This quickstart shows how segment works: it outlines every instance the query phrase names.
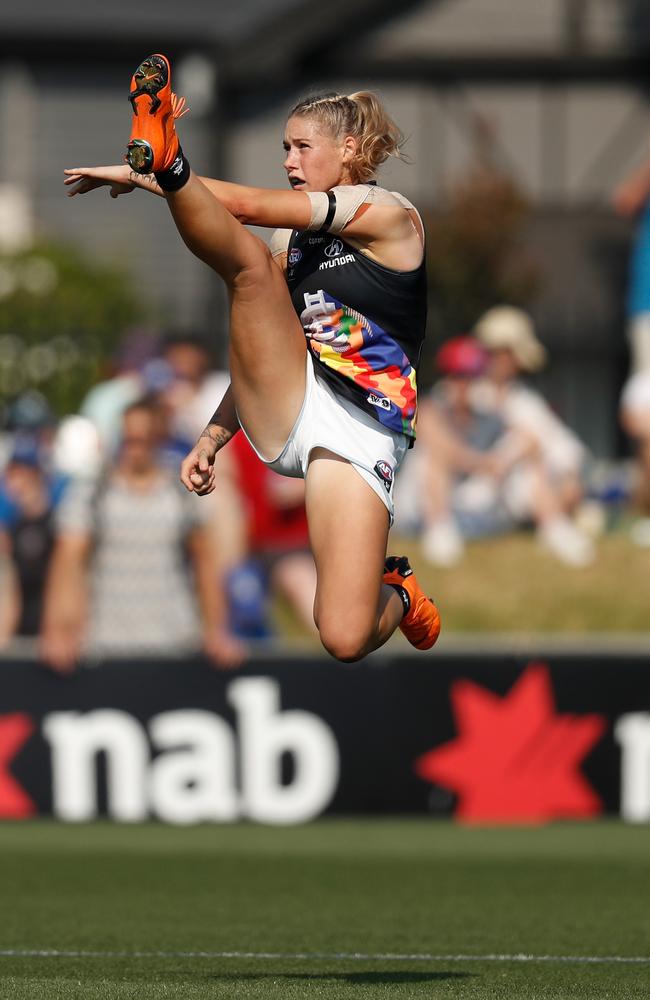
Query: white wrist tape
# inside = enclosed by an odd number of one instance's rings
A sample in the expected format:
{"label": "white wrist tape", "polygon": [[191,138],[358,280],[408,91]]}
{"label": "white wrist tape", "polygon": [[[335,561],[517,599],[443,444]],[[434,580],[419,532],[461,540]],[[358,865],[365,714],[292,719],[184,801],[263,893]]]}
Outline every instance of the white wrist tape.
{"label": "white wrist tape", "polygon": [[307,192],[307,195],[310,200],[311,206],[311,215],[309,224],[307,228],[311,231],[317,231],[322,228],[326,220],[330,206],[330,201],[327,192]]}

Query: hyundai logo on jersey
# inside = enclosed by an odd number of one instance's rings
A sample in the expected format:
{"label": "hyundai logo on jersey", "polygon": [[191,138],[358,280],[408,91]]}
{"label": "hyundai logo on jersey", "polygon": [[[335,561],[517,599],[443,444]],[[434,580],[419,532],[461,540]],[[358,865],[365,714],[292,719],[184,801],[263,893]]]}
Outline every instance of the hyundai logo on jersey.
{"label": "hyundai logo on jersey", "polygon": [[330,245],[325,248],[324,252],[325,256],[329,258],[337,256],[342,252],[343,248],[343,244],[339,239],[334,239]]}

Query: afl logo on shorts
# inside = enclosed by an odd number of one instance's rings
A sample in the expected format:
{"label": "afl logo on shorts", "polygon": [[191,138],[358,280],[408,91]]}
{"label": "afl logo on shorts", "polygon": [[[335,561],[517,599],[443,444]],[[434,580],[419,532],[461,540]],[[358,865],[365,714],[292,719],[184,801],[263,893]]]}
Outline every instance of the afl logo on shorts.
{"label": "afl logo on shorts", "polygon": [[302,251],[298,248],[294,248],[289,252],[288,262],[290,266],[294,266],[301,260],[302,256]]}
{"label": "afl logo on shorts", "polygon": [[329,258],[336,257],[341,253],[343,249],[343,245],[341,241],[336,239],[324,249],[324,254]]}
{"label": "afl logo on shorts", "polygon": [[388,463],[380,459],[374,466],[374,470],[382,482],[385,487],[387,492],[390,493],[393,483],[393,469]]}

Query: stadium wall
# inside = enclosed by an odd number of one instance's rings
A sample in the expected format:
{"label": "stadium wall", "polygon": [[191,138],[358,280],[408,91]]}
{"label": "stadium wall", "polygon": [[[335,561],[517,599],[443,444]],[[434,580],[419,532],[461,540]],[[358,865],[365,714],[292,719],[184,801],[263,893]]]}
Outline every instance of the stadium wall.
{"label": "stadium wall", "polygon": [[87,821],[103,815],[125,823],[153,818],[173,823],[252,821],[285,824],[305,822],[324,813],[453,815],[458,821],[473,823],[530,823],[621,814],[628,821],[650,822],[650,657],[635,655],[557,655],[531,658],[513,653],[463,654],[428,657],[371,657],[357,665],[343,666],[321,658],[258,658],[237,674],[218,673],[199,658],[183,661],[121,660],[83,668],[71,677],[57,677],[33,661],[0,661],[0,818],[15,820],[50,814],[64,821]]}

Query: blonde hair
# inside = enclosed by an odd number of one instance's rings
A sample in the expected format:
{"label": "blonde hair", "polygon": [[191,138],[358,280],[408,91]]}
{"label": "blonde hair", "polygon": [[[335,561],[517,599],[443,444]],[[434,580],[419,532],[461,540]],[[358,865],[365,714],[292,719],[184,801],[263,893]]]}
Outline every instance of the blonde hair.
{"label": "blonde hair", "polygon": [[349,166],[352,183],[364,183],[373,178],[378,167],[390,156],[404,159],[401,149],[404,139],[403,134],[386,111],[375,92],[362,91],[345,96],[334,93],[328,93],[307,98],[301,101],[291,110],[289,117],[297,116],[313,118],[336,139],[349,135],[354,137],[358,144],[357,152]]}

